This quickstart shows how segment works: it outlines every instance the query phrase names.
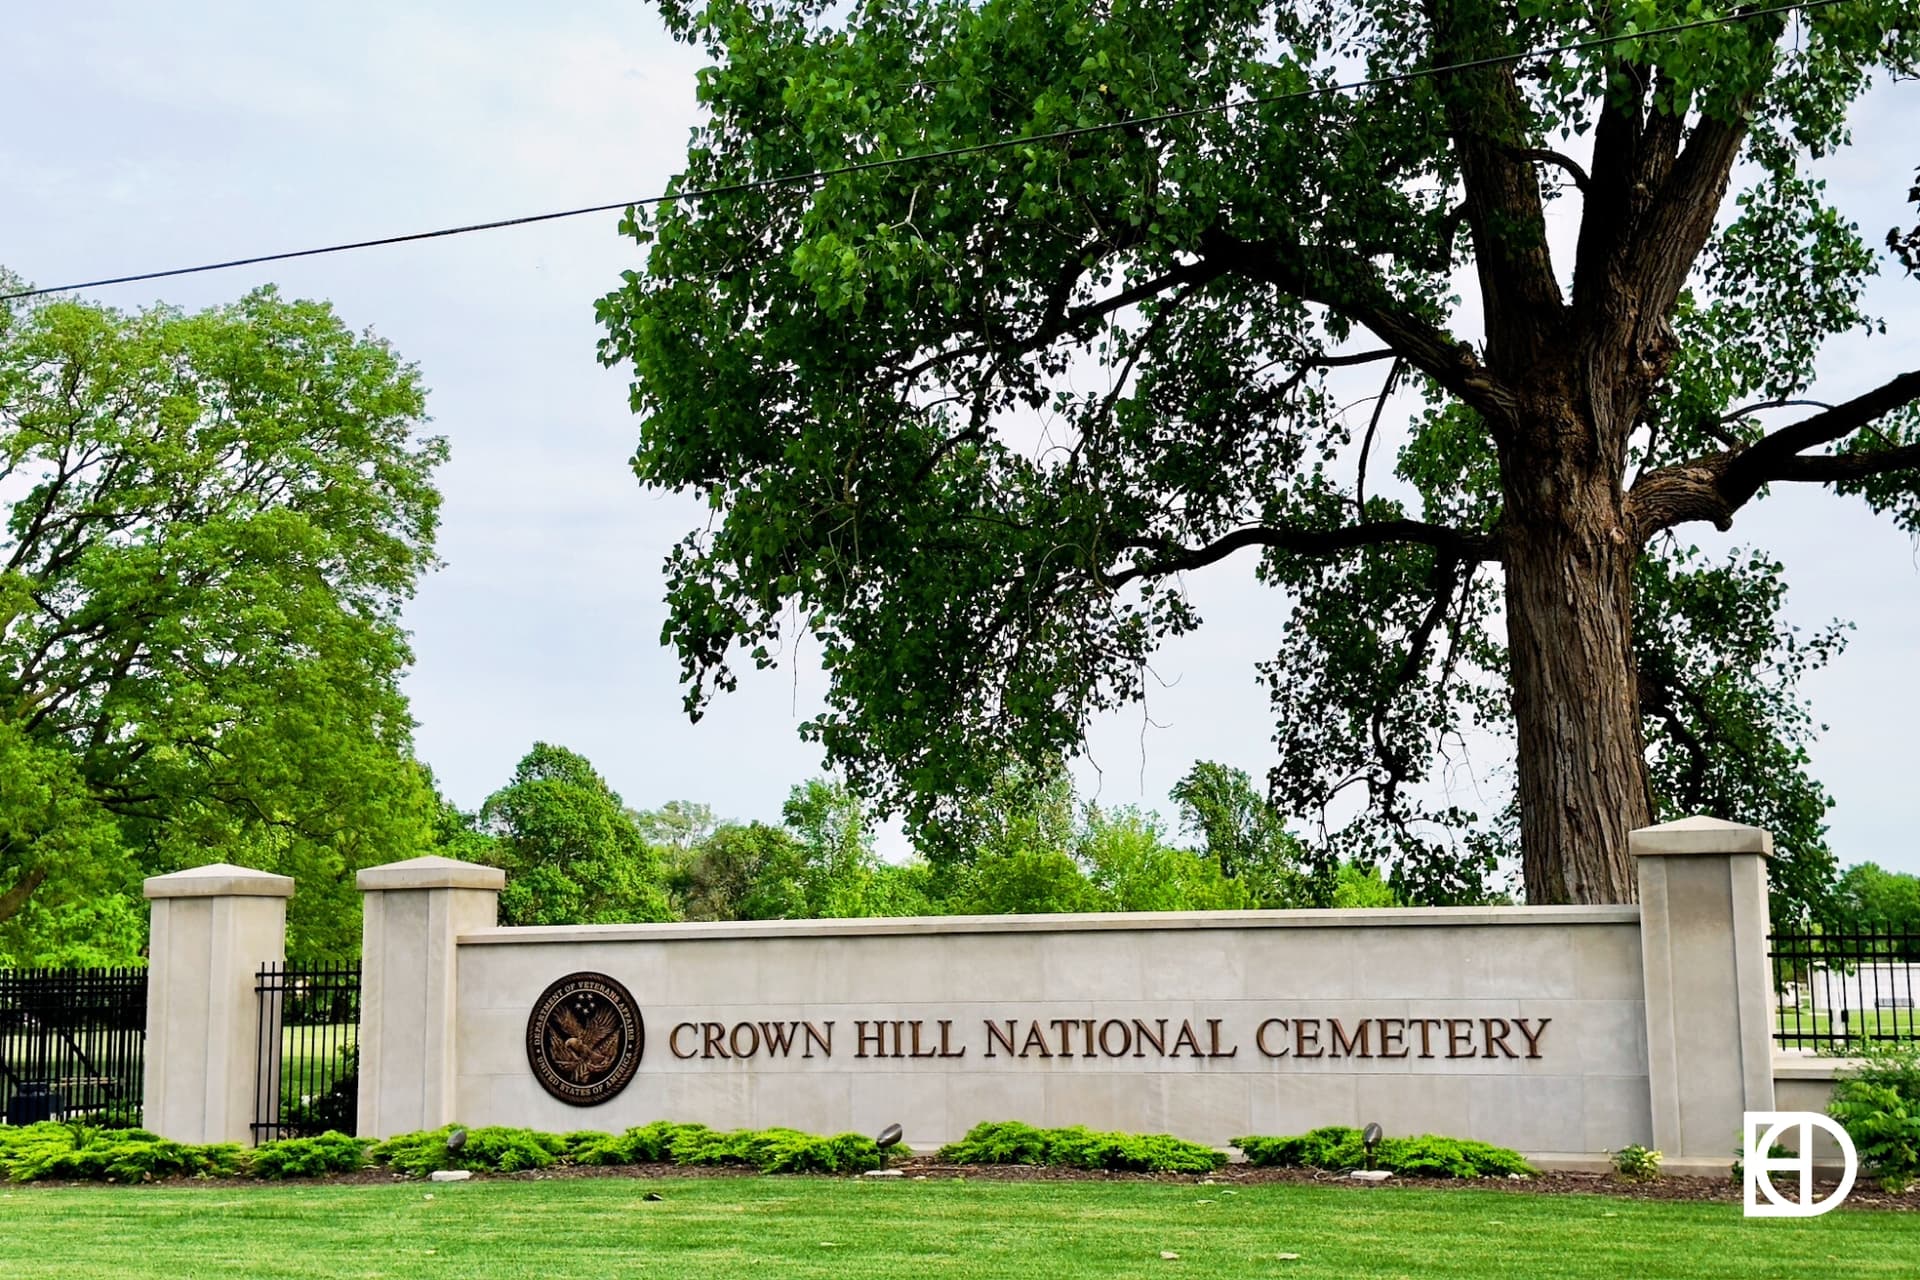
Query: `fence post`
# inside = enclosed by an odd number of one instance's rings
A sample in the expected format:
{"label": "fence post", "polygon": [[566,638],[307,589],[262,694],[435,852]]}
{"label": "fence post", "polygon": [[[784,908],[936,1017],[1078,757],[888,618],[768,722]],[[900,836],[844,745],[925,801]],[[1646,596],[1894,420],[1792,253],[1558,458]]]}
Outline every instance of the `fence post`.
{"label": "fence post", "polygon": [[356,882],[364,897],[358,1111],[358,1135],[379,1138],[438,1127],[456,1119],[457,940],[460,934],[497,925],[497,897],[506,880],[502,870],[435,856],[425,856],[359,871]]}
{"label": "fence post", "polygon": [[1771,993],[1767,951],[1769,916],[1765,861],[1773,851],[1769,831],[1704,817],[1692,817],[1632,832],[1629,849],[1635,859],[1642,916],[1642,946],[1654,1146],[1670,1157],[1728,1165],[1740,1144],[1743,1111],[1773,1111]]}
{"label": "fence post", "polygon": [[151,902],[147,1020],[143,1089],[143,1127],[167,1138],[187,1143],[251,1142],[259,1045],[259,1005],[255,991],[256,973],[264,963],[284,960],[286,901],[295,889],[292,878],[222,863],[145,879],[144,896]]}

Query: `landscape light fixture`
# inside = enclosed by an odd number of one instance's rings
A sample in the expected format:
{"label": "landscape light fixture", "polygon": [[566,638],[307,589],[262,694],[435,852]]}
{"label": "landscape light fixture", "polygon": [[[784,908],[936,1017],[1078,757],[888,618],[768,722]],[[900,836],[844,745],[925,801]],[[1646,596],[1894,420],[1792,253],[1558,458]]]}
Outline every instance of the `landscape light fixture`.
{"label": "landscape light fixture", "polygon": [[899,1143],[903,1136],[903,1130],[901,1124],[893,1123],[885,1127],[875,1138],[876,1146],[883,1150],[891,1147]]}
{"label": "landscape light fixture", "polygon": [[1365,1168],[1371,1172],[1373,1166],[1373,1155],[1375,1147],[1382,1140],[1383,1134],[1382,1126],[1376,1122],[1370,1122],[1365,1125],[1362,1135],[1362,1139],[1365,1155]]}

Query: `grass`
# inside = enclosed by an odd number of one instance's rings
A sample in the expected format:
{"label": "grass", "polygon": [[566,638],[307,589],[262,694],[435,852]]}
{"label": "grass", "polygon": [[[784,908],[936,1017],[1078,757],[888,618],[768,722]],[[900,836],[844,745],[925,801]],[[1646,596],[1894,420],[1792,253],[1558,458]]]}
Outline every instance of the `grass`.
{"label": "grass", "polygon": [[1277,1185],[1232,1188],[1192,1184],[929,1182],[866,1180],[715,1178],[650,1182],[611,1178],[392,1185],[138,1188],[0,1188],[0,1277],[45,1280],[328,1277],[547,1280],[616,1276],[940,1277],[1070,1280],[1107,1276],[1446,1277],[1765,1279],[1813,1274],[1854,1277],[1911,1276],[1920,1245],[1920,1216],[1845,1209],[1814,1220],[1743,1220],[1738,1205],[1641,1202],[1602,1197]]}
{"label": "grass", "polygon": [[[1797,1022],[1794,1008],[1790,1006],[1784,1012],[1784,1022],[1775,1028],[1790,1035],[1797,1034],[1811,1038],[1844,1035],[1856,1042],[1879,1036],[1911,1041],[1920,1033],[1920,1011],[1908,1009],[1890,1010],[1851,1010],[1846,1026],[1842,1026],[1825,1011],[1815,1012],[1805,1005],[1799,1008]],[[1851,1051],[1858,1052],[1857,1042]],[[1832,1052],[1845,1052],[1843,1047]]]}

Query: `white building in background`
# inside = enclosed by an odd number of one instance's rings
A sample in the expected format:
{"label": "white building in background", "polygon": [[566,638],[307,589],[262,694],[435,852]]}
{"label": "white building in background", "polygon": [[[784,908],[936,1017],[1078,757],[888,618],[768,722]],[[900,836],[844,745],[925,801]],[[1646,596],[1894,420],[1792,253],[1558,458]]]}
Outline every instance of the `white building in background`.
{"label": "white building in background", "polygon": [[1888,961],[1860,964],[1849,969],[1812,968],[1804,987],[1804,996],[1810,1000],[1814,1012],[1836,1014],[1841,1011],[1916,1010],[1916,995],[1920,990],[1920,961]]}

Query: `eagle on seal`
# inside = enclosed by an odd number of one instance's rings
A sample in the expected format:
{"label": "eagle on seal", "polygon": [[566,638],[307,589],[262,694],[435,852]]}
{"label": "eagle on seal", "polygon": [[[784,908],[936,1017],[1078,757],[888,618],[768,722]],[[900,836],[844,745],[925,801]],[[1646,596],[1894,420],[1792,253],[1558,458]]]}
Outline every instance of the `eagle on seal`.
{"label": "eagle on seal", "polygon": [[570,1076],[575,1083],[584,1085],[593,1077],[610,1069],[617,1058],[619,1024],[614,1008],[603,1004],[583,1026],[570,1010],[563,1006],[556,1012],[554,1021],[558,1029],[549,1028],[549,1058],[556,1067]]}

